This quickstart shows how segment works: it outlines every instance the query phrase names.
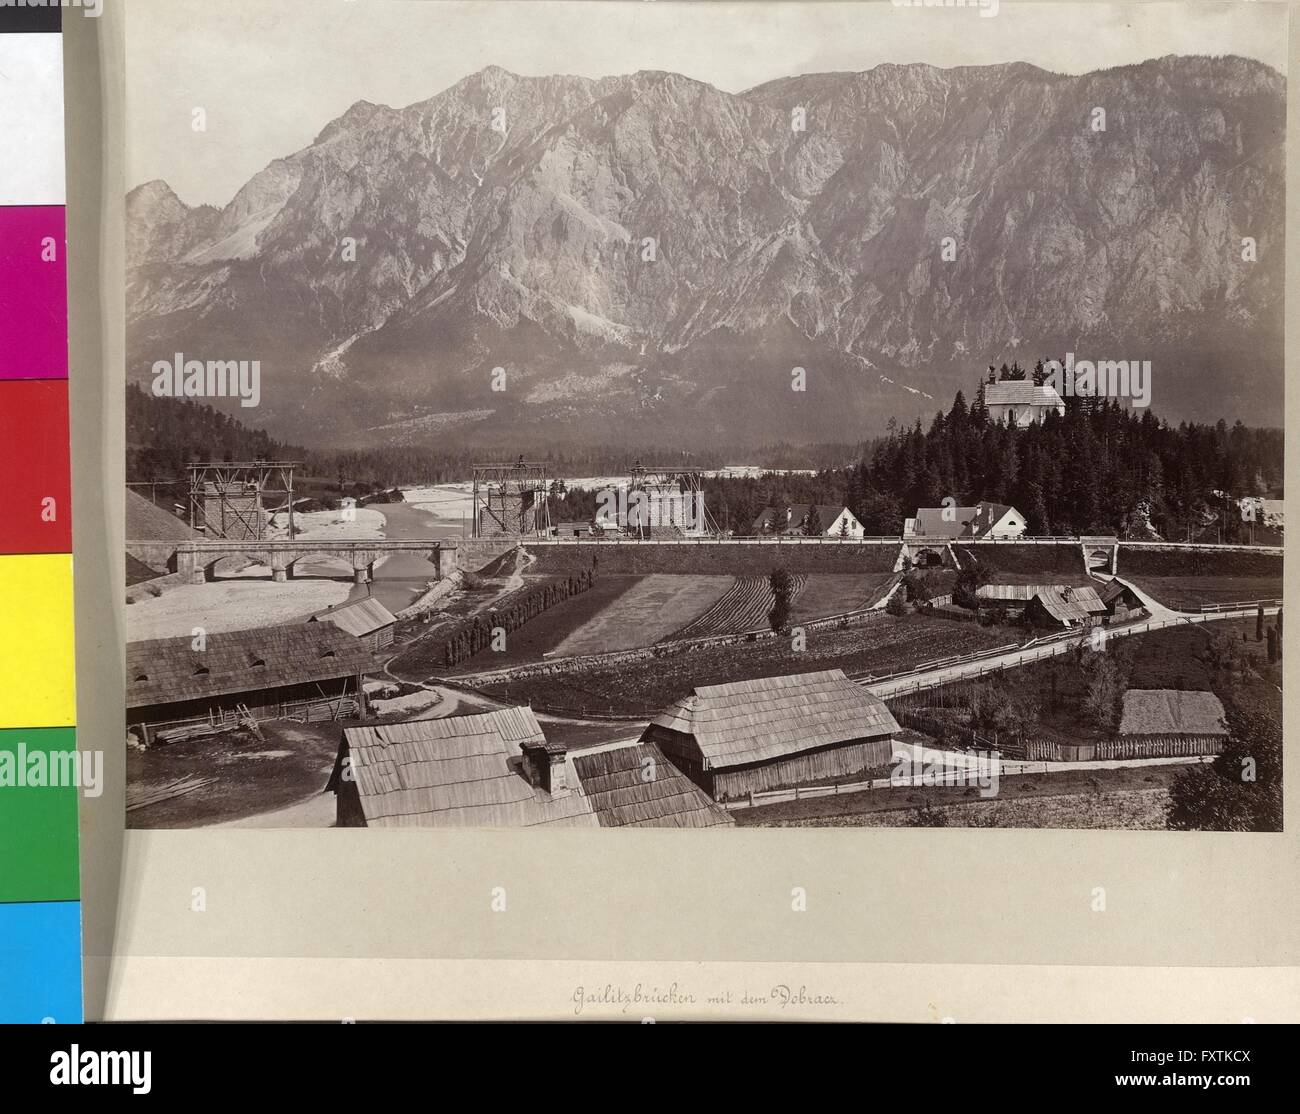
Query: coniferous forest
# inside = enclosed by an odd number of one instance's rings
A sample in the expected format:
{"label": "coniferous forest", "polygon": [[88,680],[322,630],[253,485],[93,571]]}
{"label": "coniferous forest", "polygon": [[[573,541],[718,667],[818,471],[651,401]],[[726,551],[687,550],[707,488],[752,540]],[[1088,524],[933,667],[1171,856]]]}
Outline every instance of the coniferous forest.
{"label": "coniferous forest", "polygon": [[[1066,412],[1022,429],[991,421],[983,405],[983,380],[928,422],[900,428],[891,421],[888,434],[858,446],[775,447],[756,453],[797,471],[743,478],[710,477],[703,482],[709,511],[722,530],[747,535],[764,507],[803,503],[848,505],[871,535],[898,535],[917,507],[941,506],[947,497],[964,506],[983,500],[1014,505],[1026,516],[1030,533],[1038,535],[1114,534],[1134,538],[1197,539],[1213,523],[1214,541],[1246,540],[1245,524],[1230,501],[1246,496],[1281,497],[1284,432],[1234,424],[1165,423],[1153,409],[1131,408],[1111,399],[1065,398]],[[137,386],[127,388],[127,481],[159,480],[183,475],[185,461],[199,459],[301,459],[308,474],[379,487],[468,480],[475,453],[461,449],[444,453],[435,446],[403,445],[364,451],[320,452],[285,445],[211,407],[183,400],[155,398]],[[628,450],[613,448],[551,458],[556,476],[615,474],[628,467]],[[594,510],[594,494],[571,487],[568,497],[552,506],[552,519],[584,519]],[[1006,365],[988,379],[1040,377]],[[691,467],[717,468],[726,460],[689,460]],[[1254,531],[1252,540],[1275,540]]]}

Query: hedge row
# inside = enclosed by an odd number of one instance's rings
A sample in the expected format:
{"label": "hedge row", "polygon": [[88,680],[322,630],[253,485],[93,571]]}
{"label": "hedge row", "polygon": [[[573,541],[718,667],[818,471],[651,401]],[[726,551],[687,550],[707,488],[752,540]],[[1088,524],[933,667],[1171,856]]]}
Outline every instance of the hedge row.
{"label": "hedge row", "polygon": [[522,588],[507,596],[495,607],[463,621],[452,629],[444,644],[444,662],[450,668],[470,658],[490,645],[494,630],[501,628],[508,634],[556,604],[587,591],[592,587],[595,577],[594,570],[588,569],[568,577],[549,580],[543,583]]}

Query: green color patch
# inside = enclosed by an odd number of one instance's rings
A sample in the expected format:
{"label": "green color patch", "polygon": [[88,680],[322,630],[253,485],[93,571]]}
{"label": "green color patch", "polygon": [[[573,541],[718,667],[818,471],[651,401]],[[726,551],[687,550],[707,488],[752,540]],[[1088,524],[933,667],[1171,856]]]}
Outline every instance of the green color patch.
{"label": "green color patch", "polygon": [[[0,902],[66,901],[79,899],[78,828],[78,788],[93,771],[88,763],[78,763],[74,728],[0,730]],[[102,761],[98,771],[102,788]]]}

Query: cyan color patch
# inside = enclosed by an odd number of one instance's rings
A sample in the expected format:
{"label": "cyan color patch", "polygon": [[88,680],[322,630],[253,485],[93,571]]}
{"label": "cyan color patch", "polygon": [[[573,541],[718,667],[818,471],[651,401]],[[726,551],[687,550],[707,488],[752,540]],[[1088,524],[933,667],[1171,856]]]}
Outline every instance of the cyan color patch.
{"label": "cyan color patch", "polygon": [[80,901],[60,902],[0,903],[0,1024],[21,1023],[82,1023],[82,1007]]}

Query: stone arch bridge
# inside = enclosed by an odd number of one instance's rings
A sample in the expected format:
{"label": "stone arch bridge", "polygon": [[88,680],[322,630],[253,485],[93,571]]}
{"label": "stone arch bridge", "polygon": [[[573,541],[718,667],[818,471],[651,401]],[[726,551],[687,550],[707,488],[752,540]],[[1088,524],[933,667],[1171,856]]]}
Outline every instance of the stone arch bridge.
{"label": "stone arch bridge", "polygon": [[241,557],[251,562],[271,568],[273,581],[290,580],[298,563],[329,559],[345,561],[352,566],[354,582],[361,584],[373,578],[376,563],[383,557],[398,552],[415,554],[425,557],[437,570],[436,579],[444,579],[455,567],[457,548],[455,541],[383,540],[257,540],[198,539],[177,542],[127,541],[126,548],[131,555],[155,570],[185,574],[190,583],[201,583],[214,578],[216,565],[223,559]]}

